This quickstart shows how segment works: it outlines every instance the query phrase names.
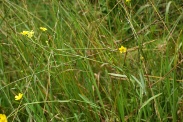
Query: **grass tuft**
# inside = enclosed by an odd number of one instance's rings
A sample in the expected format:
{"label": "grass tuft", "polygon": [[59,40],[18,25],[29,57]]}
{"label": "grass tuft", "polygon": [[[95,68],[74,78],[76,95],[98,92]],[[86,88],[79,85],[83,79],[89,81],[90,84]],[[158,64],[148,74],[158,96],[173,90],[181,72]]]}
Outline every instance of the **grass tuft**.
{"label": "grass tuft", "polygon": [[[41,122],[50,121],[54,122],[63,121],[80,122],[85,121],[90,122],[151,121],[182,121],[183,115],[183,102],[182,98],[183,90],[183,47],[182,24],[183,12],[182,5],[179,0],[172,1],[162,0],[156,1],[148,0],[150,1],[102,0],[78,0],[74,1],[68,0],[53,1],[47,0],[40,0],[34,1],[26,0],[13,0],[15,1],[2,0],[0,6],[0,95],[0,117],[7,116],[8,121],[16,122],[33,121]],[[14,97],[20,93],[24,96],[18,96],[17,101]]]}

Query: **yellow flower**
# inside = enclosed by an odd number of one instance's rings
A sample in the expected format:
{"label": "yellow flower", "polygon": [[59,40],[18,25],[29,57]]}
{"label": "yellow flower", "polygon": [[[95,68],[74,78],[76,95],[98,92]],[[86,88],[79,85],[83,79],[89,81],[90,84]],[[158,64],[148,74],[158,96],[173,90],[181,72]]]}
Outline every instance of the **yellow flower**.
{"label": "yellow flower", "polygon": [[20,93],[19,94],[15,96],[15,100],[19,100],[22,99],[23,95],[24,94]]}
{"label": "yellow flower", "polygon": [[120,53],[123,53],[124,51],[124,54],[127,50],[127,48],[122,46],[119,48]]}
{"label": "yellow flower", "polygon": [[0,122],[8,122],[5,114],[0,114]]}
{"label": "yellow flower", "polygon": [[30,38],[32,38],[33,34],[34,36],[34,31],[32,30],[28,32],[27,36]]}
{"label": "yellow flower", "polygon": [[131,2],[131,0],[126,0],[127,3]]}
{"label": "yellow flower", "polygon": [[40,27],[40,30],[45,31],[48,29],[44,27]]}
{"label": "yellow flower", "polygon": [[26,35],[30,32],[28,31],[24,31],[19,34]]}
{"label": "yellow flower", "polygon": [[33,34],[34,36],[34,31],[32,30],[30,31],[24,31],[19,34],[21,34],[30,38],[32,38]]}

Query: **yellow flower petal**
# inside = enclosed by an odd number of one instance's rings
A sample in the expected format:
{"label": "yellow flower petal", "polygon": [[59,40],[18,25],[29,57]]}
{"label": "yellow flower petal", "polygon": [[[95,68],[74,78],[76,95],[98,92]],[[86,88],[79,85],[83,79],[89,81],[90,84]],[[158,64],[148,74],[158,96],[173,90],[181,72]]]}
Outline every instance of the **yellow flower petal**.
{"label": "yellow flower petal", "polygon": [[131,2],[131,0],[126,0],[127,3]]}
{"label": "yellow flower petal", "polygon": [[24,94],[20,93],[19,94],[15,96],[15,100],[19,100],[22,99],[23,95]]}
{"label": "yellow flower petal", "polygon": [[44,27],[40,27],[40,30],[45,31],[48,29]]}
{"label": "yellow flower petal", "polygon": [[32,38],[34,34],[34,31],[32,30],[30,31],[24,31],[19,34],[21,34],[28,37],[28,38]]}
{"label": "yellow flower petal", "polygon": [[28,32],[27,36],[30,38],[32,38],[34,34],[34,31],[32,30]]}
{"label": "yellow flower petal", "polygon": [[127,50],[127,48],[122,46],[119,48],[120,53],[123,53],[124,51],[124,54]]}
{"label": "yellow flower petal", "polygon": [[7,119],[6,115],[4,114],[0,114],[0,122],[8,122]]}
{"label": "yellow flower petal", "polygon": [[24,31],[19,34],[26,35],[30,32],[28,31]]}

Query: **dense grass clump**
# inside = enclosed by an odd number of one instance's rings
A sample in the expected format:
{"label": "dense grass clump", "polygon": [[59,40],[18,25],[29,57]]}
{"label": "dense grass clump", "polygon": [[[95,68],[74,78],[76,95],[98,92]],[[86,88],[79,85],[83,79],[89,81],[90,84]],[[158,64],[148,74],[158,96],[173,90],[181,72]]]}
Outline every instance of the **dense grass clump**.
{"label": "dense grass clump", "polygon": [[5,114],[9,122],[58,122],[62,121],[75,122],[102,122],[147,121],[151,122],[164,121],[182,121],[183,117],[183,82],[183,35],[182,37],[183,13],[182,2],[179,0],[170,1],[166,0],[138,0],[136,1],[116,0],[15,0],[1,0],[0,3],[0,94],[0,119]]}

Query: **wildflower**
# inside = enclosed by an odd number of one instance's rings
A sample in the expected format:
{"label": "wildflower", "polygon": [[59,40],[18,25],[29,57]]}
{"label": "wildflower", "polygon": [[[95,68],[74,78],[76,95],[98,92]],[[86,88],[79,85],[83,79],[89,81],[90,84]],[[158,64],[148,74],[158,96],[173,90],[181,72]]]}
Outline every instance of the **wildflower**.
{"label": "wildflower", "polygon": [[19,94],[15,96],[15,100],[19,100],[22,99],[23,95],[24,94],[20,93]]}
{"label": "wildflower", "polygon": [[119,48],[120,53],[123,53],[124,51],[124,54],[127,50],[127,48],[122,46]]}
{"label": "wildflower", "polygon": [[34,31],[32,30],[30,31],[24,31],[19,34],[21,34],[30,38],[32,38],[34,34]]}
{"label": "wildflower", "polygon": [[26,35],[30,32],[28,31],[24,31],[19,34]]}
{"label": "wildflower", "polygon": [[44,27],[40,27],[40,30],[45,31],[48,29]]}
{"label": "wildflower", "polygon": [[126,0],[127,3],[131,2],[131,0]]}
{"label": "wildflower", "polygon": [[5,114],[0,114],[0,122],[8,122]]}
{"label": "wildflower", "polygon": [[29,31],[30,32],[26,35],[30,38],[32,38],[32,37],[34,34],[33,30]]}

